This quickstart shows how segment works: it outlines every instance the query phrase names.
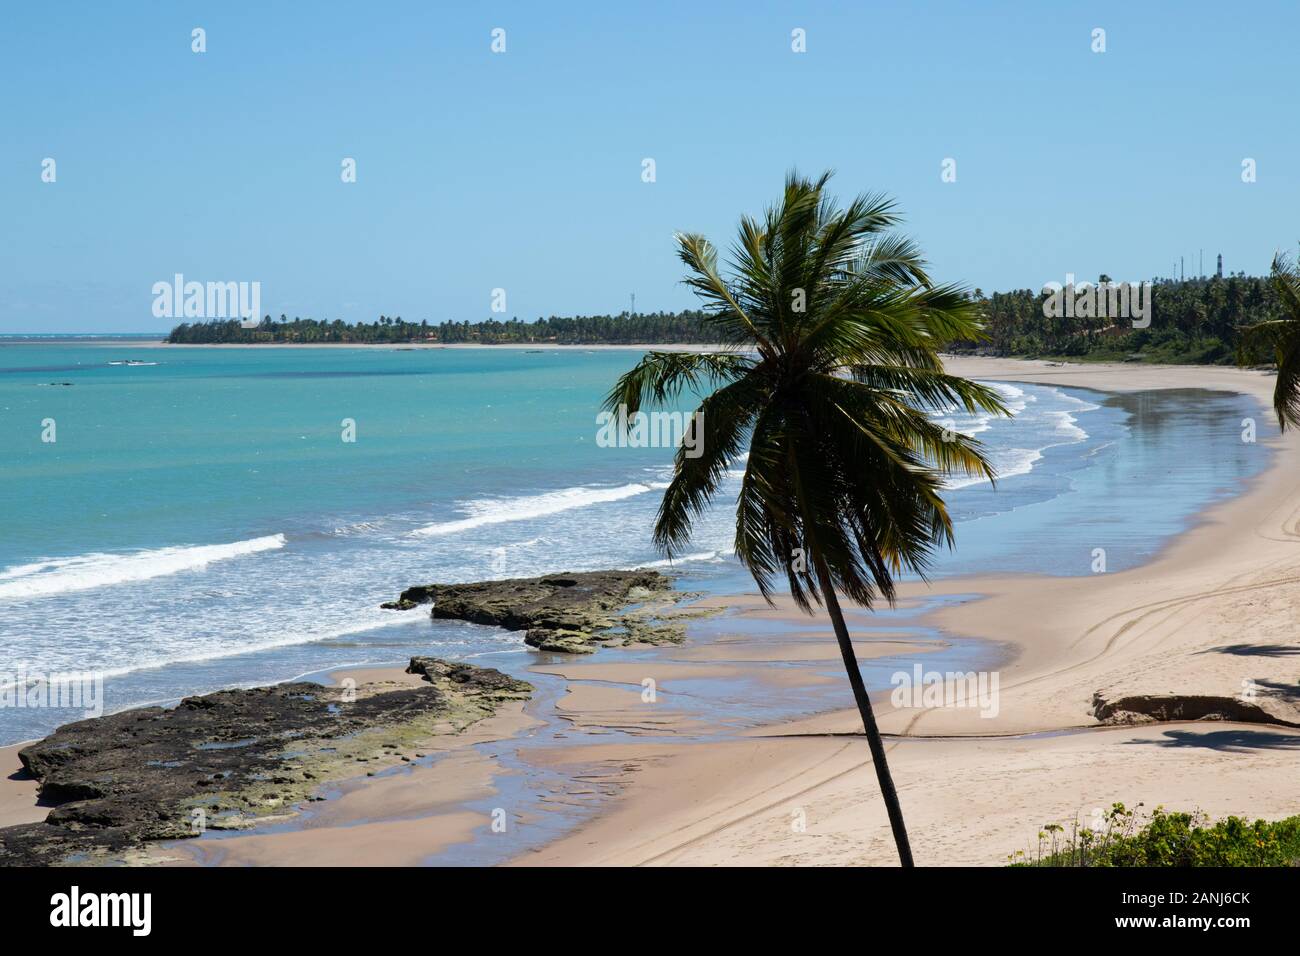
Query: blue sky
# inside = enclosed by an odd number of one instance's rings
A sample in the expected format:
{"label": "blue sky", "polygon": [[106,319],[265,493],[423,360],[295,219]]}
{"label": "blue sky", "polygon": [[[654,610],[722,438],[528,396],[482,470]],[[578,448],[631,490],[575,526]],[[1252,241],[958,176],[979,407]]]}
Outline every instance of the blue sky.
{"label": "blue sky", "polygon": [[[488,319],[493,288],[506,289],[508,316],[620,312],[635,291],[639,311],[691,307],[670,235],[690,229],[729,243],[739,214],[758,211],[776,196],[784,171],[834,168],[841,195],[879,189],[895,196],[939,277],[991,291],[1106,273],[1121,281],[1168,275],[1181,254],[1191,274],[1203,248],[1207,273],[1221,250],[1228,271],[1265,272],[1273,251],[1300,241],[1300,130],[1293,121],[1294,51],[1300,12],[1294,4],[957,2],[785,3],[251,3],[5,4],[0,18],[0,332],[162,330],[174,323],[152,316],[152,284],[179,272],[197,281],[261,281],[263,313],[346,319]],[[206,29],[207,53],[191,52],[191,28]],[[340,182],[343,158],[356,158],[357,183]],[[792,29],[806,30],[807,53],[791,52]],[[1256,160],[1258,182],[1241,182],[1241,161]],[[57,182],[41,182],[43,158],[56,159]],[[506,30],[506,53],[492,54],[490,32]],[[957,182],[941,182],[941,163],[956,159]],[[1090,50],[1095,27],[1106,29],[1106,53]],[[657,182],[642,182],[642,159],[655,159]]]}

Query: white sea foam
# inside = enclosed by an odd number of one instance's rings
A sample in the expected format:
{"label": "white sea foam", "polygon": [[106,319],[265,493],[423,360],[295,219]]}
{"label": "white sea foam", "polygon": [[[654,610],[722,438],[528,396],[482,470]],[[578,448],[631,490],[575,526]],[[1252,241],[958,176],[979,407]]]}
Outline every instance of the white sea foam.
{"label": "white sea foam", "polygon": [[[968,412],[959,405],[952,405],[943,410],[930,413],[930,419],[967,437],[973,437],[989,430],[998,416],[984,411]],[[1029,403],[1037,401],[1036,396],[1028,394],[1021,388],[1007,383],[993,382],[979,382],[999,395],[1008,411],[1013,418],[1025,411]]]}
{"label": "white sea foam", "polygon": [[[186,640],[169,643],[168,634],[160,633],[150,641],[158,649],[155,653],[140,656],[122,665],[93,667],[94,672],[107,679],[124,676],[140,671],[175,665],[206,663],[264,651],[335,640],[404,623],[403,619],[390,613],[366,611],[354,623],[320,629],[278,633],[275,637],[261,636],[236,644],[221,644],[194,651],[192,643]],[[53,663],[42,666],[49,672],[74,669],[70,664]],[[353,665],[342,663],[329,665],[328,670],[339,670]],[[228,686],[258,686],[259,680],[245,683],[233,683]],[[27,665],[24,661],[9,669],[16,670]]]}
{"label": "white sea foam", "polygon": [[1018,416],[1027,408],[1029,404],[1037,401],[1037,396],[1027,393],[1024,389],[1010,383],[981,381],[978,383],[997,393],[1012,417]]}
{"label": "white sea foam", "polygon": [[382,531],[385,523],[382,519],[371,521],[360,521],[352,524],[335,527],[330,533],[337,536],[371,535]]}
{"label": "white sea foam", "polygon": [[1054,394],[1064,400],[1072,403],[1076,405],[1078,411],[1090,411],[1099,409],[1101,406],[1096,404],[1061,391],[1058,389],[1053,389]]}
{"label": "white sea foam", "polygon": [[666,482],[637,482],[614,487],[581,486],[530,496],[469,500],[459,505],[468,516],[461,519],[427,525],[409,533],[414,536],[439,536],[453,534],[490,525],[533,519],[598,504],[622,500],[668,487]]}
{"label": "white sea foam", "polygon": [[[1049,389],[1052,398],[1075,405],[1071,411],[1052,409],[1032,412],[1025,417],[1022,413],[1039,398],[1016,386],[1005,383],[984,382],[991,388],[999,392],[1013,417],[1025,426],[1044,420],[1054,423],[1053,431],[1064,440],[1051,441],[1036,448],[1017,448],[995,449],[991,452],[998,481],[1030,473],[1038,461],[1042,460],[1044,450],[1058,446],[1083,442],[1091,436],[1078,424],[1073,412],[1083,412],[1095,410],[1101,407],[1056,389]],[[950,477],[943,485],[948,491],[988,483],[988,479],[974,476]],[[980,432],[991,426],[992,417],[981,417],[976,420],[982,425]],[[958,430],[966,434],[973,434],[969,427],[958,426]]]}
{"label": "white sea foam", "polygon": [[734,553],[732,549],[721,549],[713,551],[709,551],[683,555],[670,559],[664,559],[647,562],[637,565],[633,569],[643,567],[650,568],[675,566],[683,563],[698,562],[717,562]]}
{"label": "white sea foam", "polygon": [[227,544],[181,547],[170,547],[126,553],[91,553],[67,558],[53,558],[0,570],[0,599],[22,599],[84,590],[144,580],[201,568],[212,563],[285,547],[285,538],[282,533]]}
{"label": "white sea foam", "polygon": [[1052,411],[1045,414],[1057,420],[1056,430],[1067,437],[1073,442],[1083,441],[1090,435],[1076,424],[1077,420],[1071,413],[1064,411]]}
{"label": "white sea foam", "polygon": [[[1007,449],[998,455],[993,465],[999,482],[1007,478],[1030,473],[1037,462],[1043,458],[1042,449]],[[943,486],[948,490],[954,490],[979,484],[988,484],[988,479],[981,476],[963,476],[948,479]]]}

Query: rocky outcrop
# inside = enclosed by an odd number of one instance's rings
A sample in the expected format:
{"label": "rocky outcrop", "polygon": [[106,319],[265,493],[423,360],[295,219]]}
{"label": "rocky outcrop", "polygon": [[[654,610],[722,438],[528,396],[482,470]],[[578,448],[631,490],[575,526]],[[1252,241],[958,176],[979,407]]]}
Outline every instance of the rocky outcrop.
{"label": "rocky outcrop", "polygon": [[398,600],[414,604],[429,603],[434,600],[435,585],[411,586],[401,593]]}
{"label": "rocky outcrop", "polygon": [[682,595],[673,590],[671,579],[656,571],[643,569],[632,571],[603,571],[555,574],[537,577],[447,585],[433,584],[407,588],[397,600],[384,607],[412,606],[433,601],[432,616],[439,619],[454,619],[525,632],[525,643],[541,650],[569,653],[592,653],[597,647],[638,643],[662,644],[682,642],[686,631],[680,619],[693,613],[671,610]]}
{"label": "rocky outcrop", "polygon": [[147,707],[69,724],[18,753],[25,768],[39,780],[42,799],[57,803],[44,822],[0,829],[0,864],[35,865],[105,861],[152,841],[194,836],[206,829],[241,828],[271,815],[289,813],[327,780],[351,777],[395,763],[436,734],[454,733],[494,713],[504,702],[528,698],[532,686],[495,670],[419,656],[411,660],[408,672],[422,674],[427,682],[414,687],[389,682],[333,687],[304,682],[221,692],[184,699],[176,708]]}
{"label": "rocky outcrop", "polygon": [[1253,701],[1223,696],[1197,695],[1135,695],[1109,700],[1099,692],[1094,695],[1093,714],[1105,724],[1131,724],[1176,721],[1215,720],[1250,723],[1275,724],[1292,727],[1300,726],[1292,713],[1285,713],[1277,702],[1265,698]]}
{"label": "rocky outcrop", "polygon": [[401,593],[396,601],[390,602],[385,602],[380,605],[383,609],[409,610],[421,604],[432,602],[435,585],[409,587]]}

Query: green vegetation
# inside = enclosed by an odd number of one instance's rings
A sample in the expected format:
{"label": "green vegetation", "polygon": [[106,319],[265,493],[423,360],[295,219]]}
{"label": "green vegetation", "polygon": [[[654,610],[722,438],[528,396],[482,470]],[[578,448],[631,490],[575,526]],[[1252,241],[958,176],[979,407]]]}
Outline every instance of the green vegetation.
{"label": "green vegetation", "polygon": [[[1134,330],[1128,320],[1071,317],[1047,318],[1044,313],[1045,293],[1025,289],[985,296],[977,290],[973,298],[987,337],[950,344],[954,351],[1078,361],[1140,361],[1174,364],[1230,364],[1236,359],[1250,364],[1277,360],[1277,336],[1291,325],[1300,329],[1300,273],[1293,277],[1292,298],[1287,300],[1284,269],[1264,278],[1238,275],[1181,281],[1160,280],[1153,284],[1151,327]],[[719,332],[707,325],[703,312],[691,310],[674,313],[627,314],[545,318],[535,321],[509,320],[414,322],[386,316],[364,323],[266,316],[257,328],[245,329],[235,320],[184,323],[171,330],[168,342],[196,344],[313,343],[396,344],[714,344]],[[1293,349],[1300,369],[1300,349]]]}
{"label": "green vegetation", "polygon": [[1281,430],[1285,431],[1288,426],[1300,427],[1300,265],[1280,255],[1275,257],[1272,268],[1272,285],[1280,304],[1281,317],[1260,320],[1246,327],[1238,351],[1239,362],[1250,362],[1253,354],[1261,351],[1271,356],[1277,367],[1278,373],[1273,402]]}
{"label": "green vegetation", "polygon": [[679,256],[689,271],[685,282],[706,304],[705,323],[711,340],[732,345],[732,352],[700,354],[651,351],[615,384],[604,407],[636,416],[644,405],[674,403],[684,391],[704,395],[696,413],[705,441],[679,448],[654,529],[655,543],[670,557],[688,546],[693,524],[748,449],[736,510],[735,553],[769,601],[775,578],[784,578],[798,607],[811,614],[814,602],[827,607],[864,728],[901,862],[910,867],[912,858],[898,797],[836,592],[863,607],[895,596],[894,575],[923,570],[936,547],[953,540],[953,525],[941,496],[947,473],[993,475],[977,441],[947,432],[929,413],[959,408],[1006,413],[995,391],[945,372],[937,350],[949,342],[979,337],[976,309],[964,289],[932,282],[916,244],[889,231],[900,222],[892,201],[878,195],[862,195],[841,209],[825,189],[829,173],[813,181],[790,174],[780,200],[759,219],[742,217],[727,279],[720,275],[715,245],[699,234],[678,235]]}
{"label": "green vegetation", "polygon": [[1136,812],[1117,802],[1103,817],[1104,826],[1095,830],[1079,827],[1077,820],[1068,837],[1060,824],[1049,824],[1039,832],[1036,852],[1019,851],[1007,858],[1013,866],[1075,867],[1199,867],[1300,866],[1300,815],[1273,822],[1256,820],[1253,824],[1233,815],[1211,824],[1206,814],[1168,813],[1157,806],[1147,824],[1137,827]]}
{"label": "green vegetation", "polygon": [[1153,282],[1150,327],[1134,330],[1130,320],[1089,317],[1047,318],[1044,309],[1046,293],[1025,289],[985,297],[976,290],[988,342],[969,342],[956,348],[962,351],[979,350],[998,355],[1090,361],[1140,361],[1175,364],[1232,364],[1237,357],[1247,362],[1267,360],[1271,355],[1248,348],[1241,354],[1243,327],[1282,318],[1284,311],[1272,278],[1238,275],[1180,281],[1160,280]]}
{"label": "green vegetation", "polygon": [[236,319],[181,324],[173,329],[166,341],[179,344],[320,343],[391,344],[427,343],[448,344],[635,344],[710,343],[697,310],[677,313],[624,314],[540,319],[535,322],[489,320],[475,323],[445,321],[433,326],[427,320],[416,323],[383,316],[373,323],[347,324],[340,320],[326,321],[265,317],[257,328],[245,329]]}

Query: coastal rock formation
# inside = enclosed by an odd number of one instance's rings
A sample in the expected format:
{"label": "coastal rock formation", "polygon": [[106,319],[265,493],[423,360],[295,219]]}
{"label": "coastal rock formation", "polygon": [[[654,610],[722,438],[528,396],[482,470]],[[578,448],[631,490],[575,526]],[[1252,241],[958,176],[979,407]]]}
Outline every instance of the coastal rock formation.
{"label": "coastal rock formation", "polygon": [[401,593],[396,601],[382,603],[380,608],[399,610],[409,610],[421,604],[432,602],[435,585],[409,587]]}
{"label": "coastal rock formation", "polygon": [[1191,695],[1137,695],[1108,700],[1099,692],[1094,694],[1093,714],[1105,724],[1133,724],[1174,721],[1217,720],[1246,723],[1276,724],[1291,727],[1300,727],[1293,710],[1267,698],[1251,701],[1225,696]]}
{"label": "coastal rock formation", "polygon": [[68,724],[18,753],[24,767],[39,780],[42,799],[57,803],[44,822],[0,829],[0,865],[102,862],[106,854],[122,854],[148,841],[192,837],[206,830],[245,827],[269,815],[288,813],[326,780],[350,777],[399,762],[404,752],[439,734],[454,733],[494,713],[504,702],[528,698],[532,686],[491,669],[423,657],[412,658],[406,672],[423,675],[426,682],[414,687],[388,682],[332,687],[300,682],[185,698],[176,708],[148,707]]}
{"label": "coastal rock formation", "polygon": [[404,608],[433,601],[432,616],[525,631],[525,643],[540,650],[570,653],[592,653],[597,647],[642,643],[658,644],[681,643],[686,631],[679,619],[692,613],[670,610],[682,595],[674,591],[671,579],[657,571],[643,569],[632,571],[602,571],[554,574],[537,577],[447,585],[433,584],[407,588],[396,601],[382,606]]}

